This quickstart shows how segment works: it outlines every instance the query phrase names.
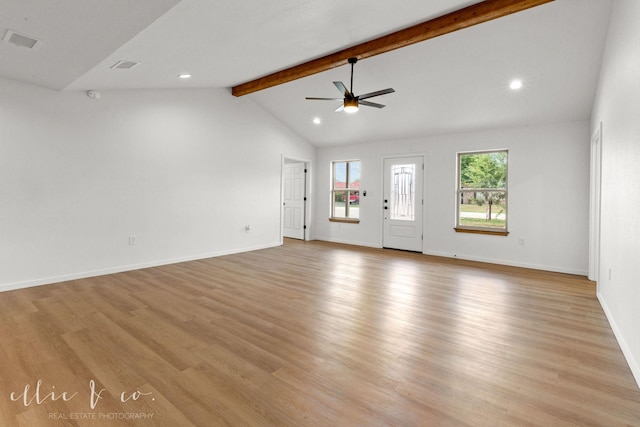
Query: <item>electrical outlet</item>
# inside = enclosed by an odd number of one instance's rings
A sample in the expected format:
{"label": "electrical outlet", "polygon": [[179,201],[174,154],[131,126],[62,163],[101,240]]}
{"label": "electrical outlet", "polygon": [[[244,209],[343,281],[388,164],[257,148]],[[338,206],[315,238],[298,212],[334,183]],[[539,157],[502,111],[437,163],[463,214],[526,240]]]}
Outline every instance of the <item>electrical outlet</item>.
{"label": "electrical outlet", "polygon": [[525,239],[521,237],[518,241],[520,246],[524,246],[525,244]]}
{"label": "electrical outlet", "polygon": [[137,240],[136,236],[129,236],[129,245],[136,245],[136,240]]}

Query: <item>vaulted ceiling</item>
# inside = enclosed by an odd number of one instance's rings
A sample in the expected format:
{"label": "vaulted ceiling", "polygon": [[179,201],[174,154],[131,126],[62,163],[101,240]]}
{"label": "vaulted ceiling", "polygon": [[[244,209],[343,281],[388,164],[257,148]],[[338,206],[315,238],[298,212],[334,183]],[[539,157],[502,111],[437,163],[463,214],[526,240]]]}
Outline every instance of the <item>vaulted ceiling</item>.
{"label": "vaulted ceiling", "polygon": [[[228,88],[230,104],[238,100],[230,94],[233,86],[291,67],[481,2],[456,0],[433,1],[405,0],[397,4],[382,0],[271,0],[238,0],[234,2],[214,0],[84,0],[80,2],[69,0],[0,0],[0,39],[10,30],[43,41],[37,49],[17,47],[5,40],[0,43],[0,73],[2,77],[64,91],[100,90],[108,97],[108,91],[125,89]],[[349,82],[349,66],[339,67],[244,96],[255,101],[280,121],[317,146],[402,139],[444,133],[551,122],[589,119],[613,0],[557,0],[524,11],[363,60],[355,65],[354,92],[363,93],[393,86],[396,92],[374,99],[387,107],[380,109],[362,107],[356,114],[334,113],[340,101],[306,101],[305,96],[340,97],[332,81]],[[509,90],[509,81],[519,77],[525,85],[520,91]],[[119,61],[140,62],[130,70],[112,68]],[[191,79],[178,79],[180,73],[192,73]]]}

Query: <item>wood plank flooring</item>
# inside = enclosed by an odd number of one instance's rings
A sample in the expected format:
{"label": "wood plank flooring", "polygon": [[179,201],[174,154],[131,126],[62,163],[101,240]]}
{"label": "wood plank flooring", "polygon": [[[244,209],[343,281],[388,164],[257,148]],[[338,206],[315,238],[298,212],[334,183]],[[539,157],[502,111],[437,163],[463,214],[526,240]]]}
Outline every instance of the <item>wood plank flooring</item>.
{"label": "wood plank flooring", "polygon": [[0,297],[0,426],[315,426],[640,426],[640,393],[595,295],[595,285],[582,277],[430,257],[411,253],[288,240],[283,247],[2,293]]}

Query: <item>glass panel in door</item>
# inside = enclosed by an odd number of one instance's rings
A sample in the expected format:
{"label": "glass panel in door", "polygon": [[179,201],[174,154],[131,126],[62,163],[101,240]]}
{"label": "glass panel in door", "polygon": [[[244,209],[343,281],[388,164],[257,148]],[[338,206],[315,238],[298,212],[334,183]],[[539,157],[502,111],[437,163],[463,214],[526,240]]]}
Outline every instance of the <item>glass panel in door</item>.
{"label": "glass panel in door", "polygon": [[415,218],[415,164],[395,164],[391,166],[391,176],[392,178],[390,200],[390,219],[402,221],[413,221]]}

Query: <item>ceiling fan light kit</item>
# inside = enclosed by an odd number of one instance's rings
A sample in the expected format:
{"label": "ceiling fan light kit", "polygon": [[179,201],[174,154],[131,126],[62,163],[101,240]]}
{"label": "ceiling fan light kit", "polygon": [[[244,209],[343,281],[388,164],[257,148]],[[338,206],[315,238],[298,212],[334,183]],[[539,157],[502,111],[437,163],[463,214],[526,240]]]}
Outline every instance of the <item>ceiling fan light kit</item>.
{"label": "ceiling fan light kit", "polygon": [[339,112],[344,111],[348,113],[355,113],[361,105],[377,108],[384,108],[384,105],[368,101],[363,101],[366,99],[395,92],[395,90],[391,88],[381,90],[357,96],[353,94],[353,77],[354,65],[359,60],[355,57],[347,59],[351,66],[351,71],[350,90],[342,82],[338,81],[333,82],[339,91],[343,94],[343,98],[329,98],[307,97],[306,100],[338,100],[342,99],[343,103],[334,111]]}
{"label": "ceiling fan light kit", "polygon": [[343,108],[346,113],[353,113],[357,112],[359,108],[358,104],[358,100],[355,98],[345,98],[343,104]]}

